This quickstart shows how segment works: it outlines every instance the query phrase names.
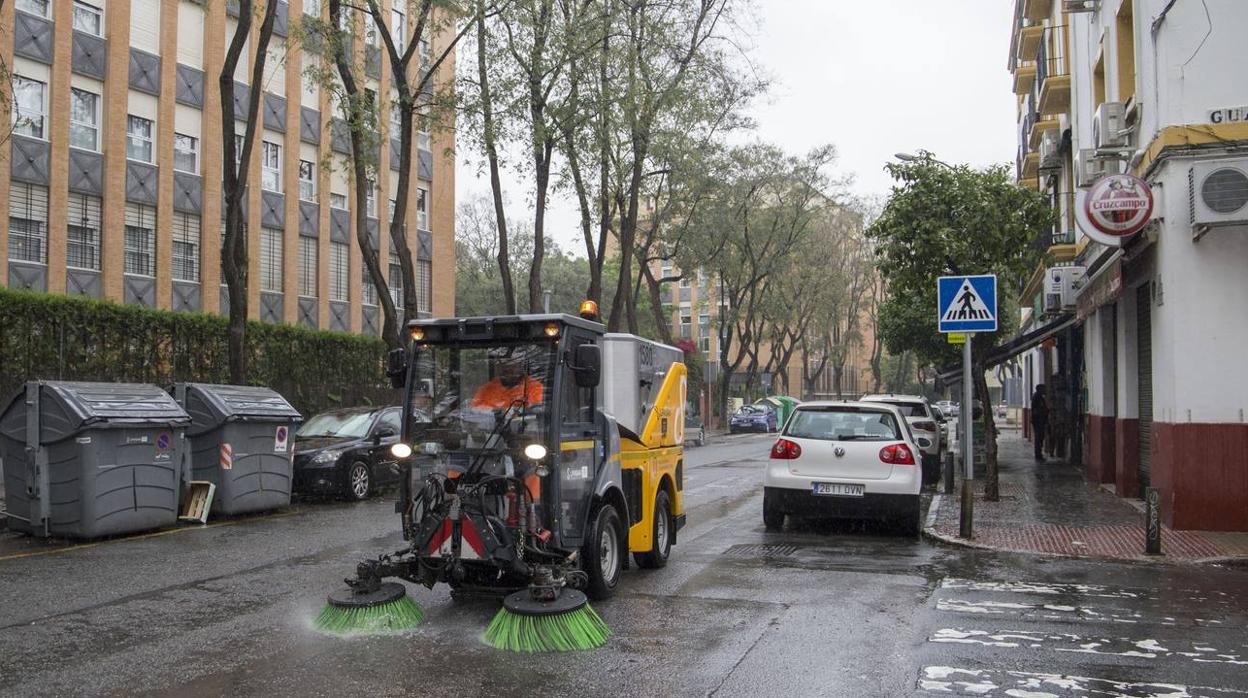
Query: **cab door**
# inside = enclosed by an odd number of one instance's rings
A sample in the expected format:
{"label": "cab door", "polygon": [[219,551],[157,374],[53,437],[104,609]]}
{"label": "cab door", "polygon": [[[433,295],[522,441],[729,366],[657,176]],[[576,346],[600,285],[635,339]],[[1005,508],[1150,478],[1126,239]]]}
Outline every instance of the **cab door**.
{"label": "cab door", "polygon": [[561,538],[566,547],[580,546],[584,538],[591,500],[604,453],[602,426],[597,417],[598,388],[582,388],[577,386],[574,368],[575,347],[584,343],[596,343],[597,338],[593,333],[572,329],[568,334],[560,360],[557,378],[558,412],[555,428],[558,436],[557,473],[560,510],[558,514]]}

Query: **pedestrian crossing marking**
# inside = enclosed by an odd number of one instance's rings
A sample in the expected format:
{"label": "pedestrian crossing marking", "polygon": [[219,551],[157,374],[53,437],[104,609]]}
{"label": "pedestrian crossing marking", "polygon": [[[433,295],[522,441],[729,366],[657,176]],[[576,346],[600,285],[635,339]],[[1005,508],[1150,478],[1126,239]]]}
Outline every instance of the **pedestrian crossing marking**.
{"label": "pedestrian crossing marking", "polygon": [[1239,689],[1217,688],[1168,682],[1132,682],[1100,677],[1088,677],[1056,673],[936,666],[927,666],[922,669],[916,687],[921,691],[939,694],[987,697],[998,696],[1042,696],[1046,698],[1097,696],[1107,698],[1230,698],[1234,696],[1248,696],[1248,692]]}

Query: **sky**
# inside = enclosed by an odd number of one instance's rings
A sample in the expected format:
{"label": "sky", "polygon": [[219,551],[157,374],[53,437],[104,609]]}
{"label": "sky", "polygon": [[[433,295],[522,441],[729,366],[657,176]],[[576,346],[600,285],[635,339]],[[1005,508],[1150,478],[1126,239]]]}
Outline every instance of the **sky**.
{"label": "sky", "polygon": [[[1013,3],[1008,0],[757,0],[750,61],[773,79],[770,92],[749,110],[758,125],[753,136],[797,153],[831,142],[840,154],[832,174],[852,176],[849,193],[863,198],[886,198],[892,181],[882,167],[894,154],[930,150],[942,161],[980,166],[1013,161],[1017,145],[1015,101],[1006,62]],[[573,201],[560,196],[548,208],[548,229],[559,245],[579,250],[578,215]],[[461,147],[457,173],[457,201],[489,193],[489,179],[478,175],[477,161]],[[517,172],[507,172],[504,185],[512,209],[521,214],[531,184]]]}

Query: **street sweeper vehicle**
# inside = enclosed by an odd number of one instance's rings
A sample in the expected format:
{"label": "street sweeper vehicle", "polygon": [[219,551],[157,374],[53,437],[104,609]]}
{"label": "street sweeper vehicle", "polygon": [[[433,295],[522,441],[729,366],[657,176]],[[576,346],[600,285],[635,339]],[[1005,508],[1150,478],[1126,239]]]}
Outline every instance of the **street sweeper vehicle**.
{"label": "street sweeper vehicle", "polygon": [[612,596],[631,555],[639,567],[663,567],[685,519],[683,500],[683,440],[686,373],[681,350],[628,334],[607,333],[596,317],[596,306],[587,301],[580,316],[545,314],[414,320],[405,325],[406,347],[390,353],[388,373],[404,389],[401,439],[392,449],[406,470],[396,504],[406,548],[361,562],[346,588],[333,593],[316,625],[330,631],[384,629],[420,622],[420,611],[392,577],[431,587],[447,583],[455,595],[502,595],[504,605],[485,633],[486,642],[498,648],[527,651],[579,649],[602,645],[610,632],[587,602]]}

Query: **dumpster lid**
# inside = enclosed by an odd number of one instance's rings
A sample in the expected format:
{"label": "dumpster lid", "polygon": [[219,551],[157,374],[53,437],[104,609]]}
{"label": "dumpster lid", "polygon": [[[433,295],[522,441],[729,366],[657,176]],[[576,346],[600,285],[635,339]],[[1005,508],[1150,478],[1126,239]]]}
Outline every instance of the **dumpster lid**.
{"label": "dumpster lid", "polygon": [[246,386],[192,383],[185,384],[189,400],[192,394],[202,399],[218,421],[244,420],[257,421],[261,419],[286,422],[303,420],[300,414],[281,394],[270,388],[261,386]]}
{"label": "dumpster lid", "polygon": [[[53,381],[41,381],[37,383],[42,389],[42,401],[52,400],[62,405],[67,423],[60,426],[73,431],[93,422],[132,422],[166,424],[186,423],[190,420],[185,411],[164,391],[153,384]],[[22,400],[25,393],[23,389],[13,400]],[[52,425],[45,423],[45,429]]]}

